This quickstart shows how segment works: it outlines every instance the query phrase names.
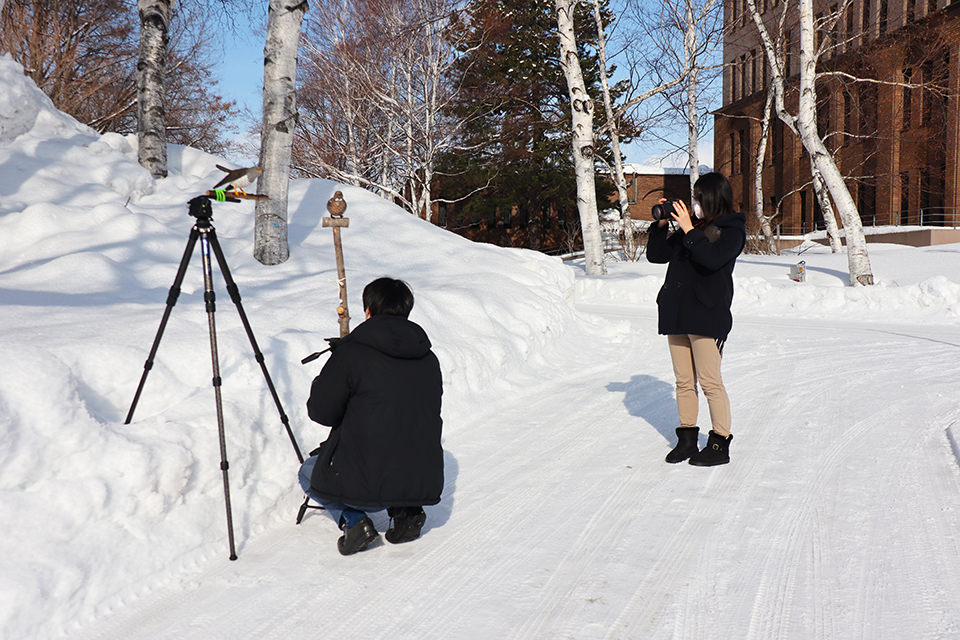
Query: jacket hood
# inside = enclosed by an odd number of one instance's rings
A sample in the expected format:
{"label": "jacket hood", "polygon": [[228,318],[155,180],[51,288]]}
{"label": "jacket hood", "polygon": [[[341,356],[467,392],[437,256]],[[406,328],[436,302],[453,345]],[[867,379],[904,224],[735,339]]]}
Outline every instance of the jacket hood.
{"label": "jacket hood", "polygon": [[352,342],[370,347],[392,357],[406,359],[418,359],[424,357],[430,350],[432,345],[425,331],[418,325],[400,316],[378,315],[365,320],[343,339],[342,344]]}
{"label": "jacket hood", "polygon": [[715,219],[711,224],[719,228],[736,227],[745,227],[746,221],[746,214],[741,211],[734,211]]}

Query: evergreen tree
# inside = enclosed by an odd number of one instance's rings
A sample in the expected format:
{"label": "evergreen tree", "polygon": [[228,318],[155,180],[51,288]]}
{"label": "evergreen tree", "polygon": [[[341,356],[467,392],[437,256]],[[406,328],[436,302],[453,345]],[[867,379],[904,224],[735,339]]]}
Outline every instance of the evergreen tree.
{"label": "evergreen tree", "polygon": [[[572,221],[576,218],[576,184],[571,158],[569,93],[560,63],[555,5],[548,0],[474,0],[457,26],[462,54],[451,79],[459,91],[459,100],[452,110],[457,117],[472,117],[460,140],[462,150],[445,157],[441,171],[447,178],[440,181],[441,199],[465,198],[456,210],[468,219],[493,219],[498,215],[504,220],[528,228],[529,234],[521,242],[539,249],[538,225],[551,210]],[[590,6],[577,7],[577,33],[579,53],[588,91],[599,100],[600,70],[592,43],[596,42],[596,29]],[[612,187],[604,182],[598,184],[598,197],[602,203]],[[598,144],[596,152],[610,154],[606,144]]]}

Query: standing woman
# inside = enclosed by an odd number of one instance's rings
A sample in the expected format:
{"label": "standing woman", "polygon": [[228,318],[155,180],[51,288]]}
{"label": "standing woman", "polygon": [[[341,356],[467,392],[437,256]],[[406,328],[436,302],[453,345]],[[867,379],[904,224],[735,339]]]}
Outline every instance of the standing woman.
{"label": "standing woman", "polygon": [[[647,259],[653,263],[668,263],[665,282],[658,295],[659,333],[667,336],[676,380],[676,395],[680,424],[677,430],[678,444],[666,457],[667,463],[678,463],[689,458],[689,463],[698,466],[712,466],[729,463],[731,414],[729,401],[720,373],[723,345],[732,326],[731,304],[733,295],[732,274],[736,260],[745,245],[745,213],[733,211],[732,187],[726,177],[716,172],[703,175],[694,183],[693,218],[684,203],[674,200],[671,216],[680,229],[668,236],[668,219],[661,220],[650,227],[647,251]],[[698,382],[707,399],[712,426],[706,447],[698,451]]]}

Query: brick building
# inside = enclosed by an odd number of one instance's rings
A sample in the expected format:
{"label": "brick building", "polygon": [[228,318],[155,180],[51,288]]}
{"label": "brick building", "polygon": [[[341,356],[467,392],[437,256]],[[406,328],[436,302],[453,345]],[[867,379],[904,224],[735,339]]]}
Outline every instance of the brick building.
{"label": "brick building", "polygon": [[[958,226],[960,201],[960,137],[958,133],[958,88],[960,84],[960,0],[853,0],[847,4],[833,0],[814,0],[818,43],[825,48],[818,70],[834,73],[817,81],[817,125],[847,181],[864,225]],[[770,74],[756,28],[744,0],[725,0],[723,107],[716,112],[714,165],[732,180],[739,209],[753,212],[755,160],[760,141],[762,116]],[[764,214],[780,213],[773,223],[784,234],[797,234],[823,228],[823,219],[810,183],[810,160],[798,138],[775,118],[763,164]],[[799,28],[787,19],[785,59],[788,75],[788,107],[796,109],[799,60]],[[783,0],[755,0],[770,33],[775,34]]]}
{"label": "brick building", "polygon": [[[651,221],[651,208],[662,198],[673,200],[679,199],[690,202],[689,169],[649,167],[645,165],[625,164],[624,169],[630,206],[631,219]],[[618,209],[618,198],[615,192],[610,198],[610,207]]]}

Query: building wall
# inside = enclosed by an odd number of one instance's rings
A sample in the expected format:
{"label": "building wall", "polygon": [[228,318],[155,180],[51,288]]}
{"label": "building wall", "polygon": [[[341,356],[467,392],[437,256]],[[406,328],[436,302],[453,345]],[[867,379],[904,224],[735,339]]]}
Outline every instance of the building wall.
{"label": "building wall", "polygon": [[[821,60],[819,70],[839,72],[818,82],[818,126],[846,179],[864,224],[957,225],[960,202],[958,89],[960,85],[960,0],[948,5],[944,0],[855,0],[844,14],[836,12],[837,2],[815,0],[819,37],[835,44]],[[715,167],[730,176],[739,208],[753,212],[755,163],[761,137],[761,120],[770,74],[755,25],[746,13],[746,0],[725,0],[725,22],[731,28],[725,37],[723,105],[715,121]],[[779,204],[780,215],[774,222],[784,234],[803,233],[824,225],[810,183],[810,160],[801,143],[781,121],[773,122],[762,169],[764,214],[771,215]],[[788,106],[795,114],[797,101],[798,28],[787,21]],[[784,1],[756,0],[764,20],[773,33]],[[921,88],[932,83],[938,91]]]}
{"label": "building wall", "polygon": [[[681,199],[689,203],[690,199],[690,182],[689,173],[684,170],[663,170],[651,169],[646,172],[644,167],[633,166],[631,170],[625,171],[630,209],[631,219],[652,221],[651,208],[663,198],[674,200]],[[609,199],[609,207],[614,208],[619,207],[618,195],[614,194]]]}

